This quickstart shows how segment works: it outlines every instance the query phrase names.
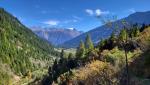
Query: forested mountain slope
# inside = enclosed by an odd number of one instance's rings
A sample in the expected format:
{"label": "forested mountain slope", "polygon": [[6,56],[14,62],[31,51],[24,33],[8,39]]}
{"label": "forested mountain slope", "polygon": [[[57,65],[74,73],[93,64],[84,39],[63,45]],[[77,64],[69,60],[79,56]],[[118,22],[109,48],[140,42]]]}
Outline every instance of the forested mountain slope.
{"label": "forested mountain slope", "polygon": [[53,46],[52,46],[47,42],[41,39],[35,35],[32,31],[27,28],[22,24],[18,20],[18,19],[14,17],[3,9],[1,7],[0,10],[0,68],[1,66],[0,75],[0,85],[7,85],[11,84],[11,80],[13,79],[15,75],[19,76],[23,76],[30,72],[40,68],[47,67],[47,65],[51,63],[53,58],[57,56],[58,54],[59,53],[55,52]]}

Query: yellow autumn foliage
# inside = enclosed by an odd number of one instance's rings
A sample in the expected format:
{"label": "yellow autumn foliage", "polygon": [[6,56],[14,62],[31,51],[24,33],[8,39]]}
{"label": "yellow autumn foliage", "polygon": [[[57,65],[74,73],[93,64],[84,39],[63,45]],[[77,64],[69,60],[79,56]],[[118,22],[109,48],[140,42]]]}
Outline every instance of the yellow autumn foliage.
{"label": "yellow autumn foliage", "polygon": [[92,62],[83,67],[78,69],[79,70],[74,71],[73,81],[74,80],[85,80],[89,78],[89,77],[93,77],[103,72],[105,68],[106,69],[110,67],[110,64],[108,63],[103,62],[98,60],[94,61],[92,61]]}

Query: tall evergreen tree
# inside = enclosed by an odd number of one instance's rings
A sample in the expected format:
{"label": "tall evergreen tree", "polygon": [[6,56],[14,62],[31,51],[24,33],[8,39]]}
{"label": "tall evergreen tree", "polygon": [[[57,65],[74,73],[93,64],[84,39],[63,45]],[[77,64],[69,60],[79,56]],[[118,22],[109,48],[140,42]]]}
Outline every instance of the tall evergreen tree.
{"label": "tall evergreen tree", "polygon": [[119,40],[124,43],[125,43],[126,40],[128,36],[127,31],[128,30],[125,29],[121,30],[119,37]]}
{"label": "tall evergreen tree", "polygon": [[62,59],[66,56],[65,55],[64,49],[62,49],[60,54],[60,58]]}
{"label": "tall evergreen tree", "polygon": [[73,54],[71,53],[69,53],[68,58],[69,59],[73,58]]}
{"label": "tall evergreen tree", "polygon": [[129,33],[131,38],[138,37],[140,33],[140,27],[139,29],[138,25],[134,24],[136,25],[133,25],[133,27],[130,32],[131,33]]}
{"label": "tall evergreen tree", "polygon": [[104,47],[106,44],[106,40],[102,39],[101,40],[98,45],[99,50],[102,51]]}
{"label": "tall evergreen tree", "polygon": [[146,27],[145,23],[144,25],[143,23],[141,29],[140,27],[140,32],[142,32]]}
{"label": "tall evergreen tree", "polygon": [[64,49],[62,49],[60,55],[59,65],[60,64],[65,64],[66,62],[65,56],[66,58],[65,54]]}
{"label": "tall evergreen tree", "polygon": [[110,39],[113,43],[115,41],[116,37],[115,38],[115,33],[113,31],[110,37]]}
{"label": "tall evergreen tree", "polygon": [[140,32],[139,28],[137,26],[135,32],[134,36],[137,37],[139,36]]}
{"label": "tall evergreen tree", "polygon": [[85,46],[82,40],[81,40],[78,48],[77,49],[76,53],[76,57],[81,58],[83,58],[85,53]]}
{"label": "tall evergreen tree", "polygon": [[92,42],[90,34],[88,34],[85,41],[85,48],[89,51],[93,50],[94,48],[93,42]]}

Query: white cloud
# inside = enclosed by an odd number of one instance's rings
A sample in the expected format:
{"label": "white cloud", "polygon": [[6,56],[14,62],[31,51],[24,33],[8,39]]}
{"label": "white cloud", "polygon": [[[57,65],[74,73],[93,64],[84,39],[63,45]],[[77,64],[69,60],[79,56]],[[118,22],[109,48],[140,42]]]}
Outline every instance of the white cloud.
{"label": "white cloud", "polygon": [[68,28],[68,29],[73,30],[75,29],[71,27],[72,28]]}
{"label": "white cloud", "polygon": [[100,9],[96,9],[95,12],[96,16],[99,16],[109,14],[109,11],[101,11]]}
{"label": "white cloud", "polygon": [[72,19],[68,20],[61,20],[63,21],[55,20],[49,20],[41,23],[51,26],[56,26],[60,25],[58,26],[65,24],[72,24],[78,22],[80,20],[75,19]]}
{"label": "white cloud", "polygon": [[63,23],[67,24],[70,23],[74,23],[79,21],[75,19],[72,20],[64,20]]}
{"label": "white cloud", "polygon": [[93,15],[94,13],[95,12],[91,9],[86,9],[86,11],[85,9],[86,13],[90,14],[88,15]]}
{"label": "white cloud", "polygon": [[100,16],[102,13],[100,9],[96,9],[95,12],[97,16]]}
{"label": "white cloud", "polygon": [[99,9],[93,10],[90,9],[86,9],[86,12],[90,15],[94,15],[98,16],[105,15],[111,13],[108,11],[103,11]]}
{"label": "white cloud", "polygon": [[55,26],[59,24],[60,22],[56,20],[49,20],[43,23],[51,26]]}

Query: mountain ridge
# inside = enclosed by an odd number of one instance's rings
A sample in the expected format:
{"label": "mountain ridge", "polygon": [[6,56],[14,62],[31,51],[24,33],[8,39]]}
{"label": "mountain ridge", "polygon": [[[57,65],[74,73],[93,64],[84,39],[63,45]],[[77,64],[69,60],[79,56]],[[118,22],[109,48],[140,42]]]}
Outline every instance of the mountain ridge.
{"label": "mountain ridge", "polygon": [[90,34],[93,42],[96,43],[101,39],[104,39],[109,37],[115,27],[113,26],[116,24],[117,24],[119,29],[117,30],[121,30],[123,28],[121,24],[121,21],[124,20],[129,23],[135,24],[136,23],[142,25],[143,23],[146,24],[150,24],[150,19],[149,21],[150,17],[150,11],[145,11],[147,12],[137,12],[132,14],[127,17],[120,19],[114,22],[112,22],[112,26],[111,28],[106,25],[106,24],[99,27],[93,29],[85,33],[81,34],[81,35],[70,40],[65,42],[59,46],[69,48],[74,48],[78,46],[81,39],[82,40],[84,41],[87,34]]}

